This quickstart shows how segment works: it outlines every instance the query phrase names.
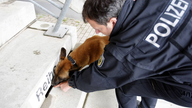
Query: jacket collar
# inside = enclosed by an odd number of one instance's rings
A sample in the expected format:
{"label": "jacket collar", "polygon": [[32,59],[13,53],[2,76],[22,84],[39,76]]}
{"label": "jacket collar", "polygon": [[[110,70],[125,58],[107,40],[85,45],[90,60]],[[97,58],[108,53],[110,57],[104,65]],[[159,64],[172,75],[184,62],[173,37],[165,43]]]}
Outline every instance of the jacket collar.
{"label": "jacket collar", "polygon": [[123,22],[124,22],[130,13],[133,6],[134,2],[133,0],[126,0],[121,10],[121,13],[120,11],[118,18],[117,16],[117,21],[111,33],[110,37],[112,37],[116,35],[117,33],[118,35],[118,33],[122,27]]}

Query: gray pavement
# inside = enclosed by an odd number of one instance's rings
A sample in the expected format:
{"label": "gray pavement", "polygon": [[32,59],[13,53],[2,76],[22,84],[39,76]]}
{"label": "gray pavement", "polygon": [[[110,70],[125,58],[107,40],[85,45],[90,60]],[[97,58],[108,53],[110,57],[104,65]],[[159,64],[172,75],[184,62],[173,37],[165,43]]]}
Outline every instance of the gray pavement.
{"label": "gray pavement", "polygon": [[[65,17],[63,20],[62,24],[65,25],[73,26],[77,28],[77,42],[83,43],[81,42],[83,42],[88,38],[94,35],[96,35],[95,30],[89,25],[91,24],[85,23],[83,21],[76,19]],[[41,14],[37,14],[37,20],[39,21],[43,21],[52,23],[56,23],[57,21],[57,19],[49,15]],[[103,34],[98,34],[101,35]]]}

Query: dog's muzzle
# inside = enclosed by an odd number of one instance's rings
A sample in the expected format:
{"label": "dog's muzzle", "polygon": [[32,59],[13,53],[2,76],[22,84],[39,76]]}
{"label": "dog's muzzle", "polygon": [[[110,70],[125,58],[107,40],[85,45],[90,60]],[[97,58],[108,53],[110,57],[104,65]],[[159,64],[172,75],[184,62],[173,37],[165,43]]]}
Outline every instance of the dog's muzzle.
{"label": "dog's muzzle", "polygon": [[54,86],[55,84],[54,83],[55,71],[56,66],[54,66],[52,74],[53,77],[52,78],[51,85]]}
{"label": "dog's muzzle", "polygon": [[55,86],[59,84],[68,80],[68,78],[60,79],[59,83],[57,80],[56,82],[57,79],[55,77],[55,72],[56,66],[54,66],[52,75],[53,77],[51,83],[52,86]]}
{"label": "dog's muzzle", "polygon": [[55,74],[55,70],[56,66],[54,66],[53,69],[53,74],[52,72],[54,78]]}

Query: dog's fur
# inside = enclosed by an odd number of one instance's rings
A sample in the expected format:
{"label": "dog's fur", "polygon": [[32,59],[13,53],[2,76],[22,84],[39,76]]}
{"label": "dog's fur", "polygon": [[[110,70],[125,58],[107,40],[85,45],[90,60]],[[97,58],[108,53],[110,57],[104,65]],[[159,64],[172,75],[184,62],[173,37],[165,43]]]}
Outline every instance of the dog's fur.
{"label": "dog's fur", "polygon": [[55,66],[54,72],[54,76],[52,80],[52,85],[54,86],[60,83],[60,82],[67,81],[69,78],[69,72],[76,71],[81,69],[85,66],[90,64],[95,61],[99,59],[99,58],[102,54],[104,50],[105,44],[106,46],[109,42],[109,36],[98,36],[96,35],[92,37],[87,39],[85,42],[73,51],[70,54],[70,55],[76,62],[77,66],[73,66],[73,64],[67,59],[66,55],[66,51],[63,47],[61,50],[60,56],[60,60],[56,67]]}

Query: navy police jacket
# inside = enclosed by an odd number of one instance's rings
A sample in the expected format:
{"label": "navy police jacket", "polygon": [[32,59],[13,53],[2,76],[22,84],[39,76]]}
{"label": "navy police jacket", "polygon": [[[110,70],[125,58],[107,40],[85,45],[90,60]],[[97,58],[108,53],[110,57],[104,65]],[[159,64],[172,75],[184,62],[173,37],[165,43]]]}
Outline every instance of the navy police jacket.
{"label": "navy police jacket", "polygon": [[81,90],[86,92],[90,92],[98,90],[103,90],[107,89],[118,88],[137,80],[144,79],[152,79],[170,85],[186,89],[192,90],[192,22],[192,0],[137,0],[135,1],[131,0],[127,0],[124,5],[118,17],[114,28],[110,36],[110,43],[106,45],[105,50],[103,54],[98,61],[94,62],[87,68],[81,71],[74,73],[71,77],[69,81],[69,85],[73,87]]}

